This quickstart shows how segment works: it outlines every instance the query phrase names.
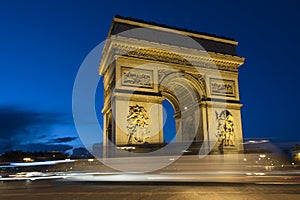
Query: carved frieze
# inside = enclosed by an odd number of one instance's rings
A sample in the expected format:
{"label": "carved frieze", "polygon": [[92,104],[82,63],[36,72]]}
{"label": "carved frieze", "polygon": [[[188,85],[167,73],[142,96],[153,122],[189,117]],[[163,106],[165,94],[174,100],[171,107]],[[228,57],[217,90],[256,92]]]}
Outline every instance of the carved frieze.
{"label": "carved frieze", "polygon": [[143,48],[132,51],[131,51],[127,53],[128,56],[135,57],[160,61],[171,63],[187,65],[191,65],[191,63],[187,60],[178,54],[175,53],[162,50],[150,49],[141,49]]}
{"label": "carved frieze", "polygon": [[239,66],[243,63],[244,59],[236,56],[225,55],[218,53],[210,52],[204,56],[199,55],[199,56],[190,55],[186,54],[181,54],[159,49],[147,48],[138,48],[121,44],[113,44],[113,47],[112,47],[114,54],[139,58],[164,62],[178,64],[188,66],[197,66],[205,68],[217,69],[226,71],[230,71],[237,72]]}

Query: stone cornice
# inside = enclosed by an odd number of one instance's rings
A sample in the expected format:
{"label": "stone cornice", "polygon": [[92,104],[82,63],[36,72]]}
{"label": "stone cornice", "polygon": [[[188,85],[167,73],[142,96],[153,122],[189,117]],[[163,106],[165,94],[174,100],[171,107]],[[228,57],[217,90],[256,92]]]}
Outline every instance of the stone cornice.
{"label": "stone cornice", "polygon": [[107,40],[107,42],[103,51],[103,57],[99,69],[99,74],[104,74],[106,67],[109,63],[113,59],[117,56],[126,56],[149,60],[151,60],[169,63],[178,64],[187,66],[191,66],[207,68],[229,71],[237,72],[239,67],[244,63],[244,58],[236,56],[228,55],[212,52],[208,52],[201,50],[185,48],[181,47],[162,44],[141,40],[119,36],[113,36],[112,38]]}
{"label": "stone cornice", "polygon": [[208,106],[206,107],[217,108],[222,108],[239,110],[243,105],[244,104],[238,103],[230,103],[225,101],[221,102],[217,101],[213,100],[215,101],[201,101],[200,104],[201,107],[205,107]]}

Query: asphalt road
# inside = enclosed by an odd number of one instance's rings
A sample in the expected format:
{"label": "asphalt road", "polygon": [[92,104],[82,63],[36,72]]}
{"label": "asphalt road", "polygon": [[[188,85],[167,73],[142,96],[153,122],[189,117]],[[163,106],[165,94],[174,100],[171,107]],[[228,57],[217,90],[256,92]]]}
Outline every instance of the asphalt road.
{"label": "asphalt road", "polygon": [[128,183],[86,182],[76,182],[61,180],[37,180],[35,181],[4,181],[0,182],[0,199],[7,200],[14,199],[35,200],[39,199],[52,200],[59,200],[78,199],[82,200],[99,199],[104,200],[125,199],[132,200],[139,199],[148,200],[152,199],[157,200],[178,200],[199,200],[203,199],[207,200],[220,199],[224,200],[228,199],[232,200],[239,199],[259,199],[265,200],[269,199],[273,200],[282,199],[296,200],[300,199],[300,184],[287,184],[283,185],[279,184],[259,184],[227,183],[142,183],[137,182],[133,183]]}

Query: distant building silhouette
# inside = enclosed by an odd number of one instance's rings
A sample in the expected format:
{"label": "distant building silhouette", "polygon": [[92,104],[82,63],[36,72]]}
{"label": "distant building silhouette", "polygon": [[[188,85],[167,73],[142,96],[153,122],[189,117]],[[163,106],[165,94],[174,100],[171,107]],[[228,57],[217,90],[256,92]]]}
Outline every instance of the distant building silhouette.
{"label": "distant building silhouette", "polygon": [[68,158],[68,155],[60,152],[58,151],[48,151],[42,152],[44,151],[36,152],[25,152],[18,150],[14,150],[16,151],[10,151],[6,152],[0,156],[0,162],[19,162],[38,161],[55,160],[59,160]]}
{"label": "distant building silhouette", "polygon": [[89,158],[93,157],[87,149],[83,147],[78,147],[80,148],[75,148],[73,151],[72,157],[75,158]]}

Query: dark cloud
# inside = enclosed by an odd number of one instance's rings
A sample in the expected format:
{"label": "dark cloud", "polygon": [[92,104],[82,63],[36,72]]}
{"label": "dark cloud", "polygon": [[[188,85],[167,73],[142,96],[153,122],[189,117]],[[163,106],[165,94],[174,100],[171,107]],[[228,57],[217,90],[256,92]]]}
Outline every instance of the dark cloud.
{"label": "dark cloud", "polygon": [[49,143],[62,143],[69,142],[73,141],[77,139],[77,137],[64,137],[60,138],[57,138],[49,140],[48,144]]}
{"label": "dark cloud", "polygon": [[27,141],[32,139],[45,137],[45,133],[51,129],[54,124],[59,124],[63,123],[62,114],[54,113],[42,112],[28,109],[24,109],[19,107],[13,106],[0,106],[0,140],[2,145],[0,148],[0,153],[5,150],[9,150],[13,148],[15,144],[19,144],[21,142]]}
{"label": "dark cloud", "polygon": [[48,136],[46,135],[40,135],[42,136],[38,136],[37,139],[44,139]]}

